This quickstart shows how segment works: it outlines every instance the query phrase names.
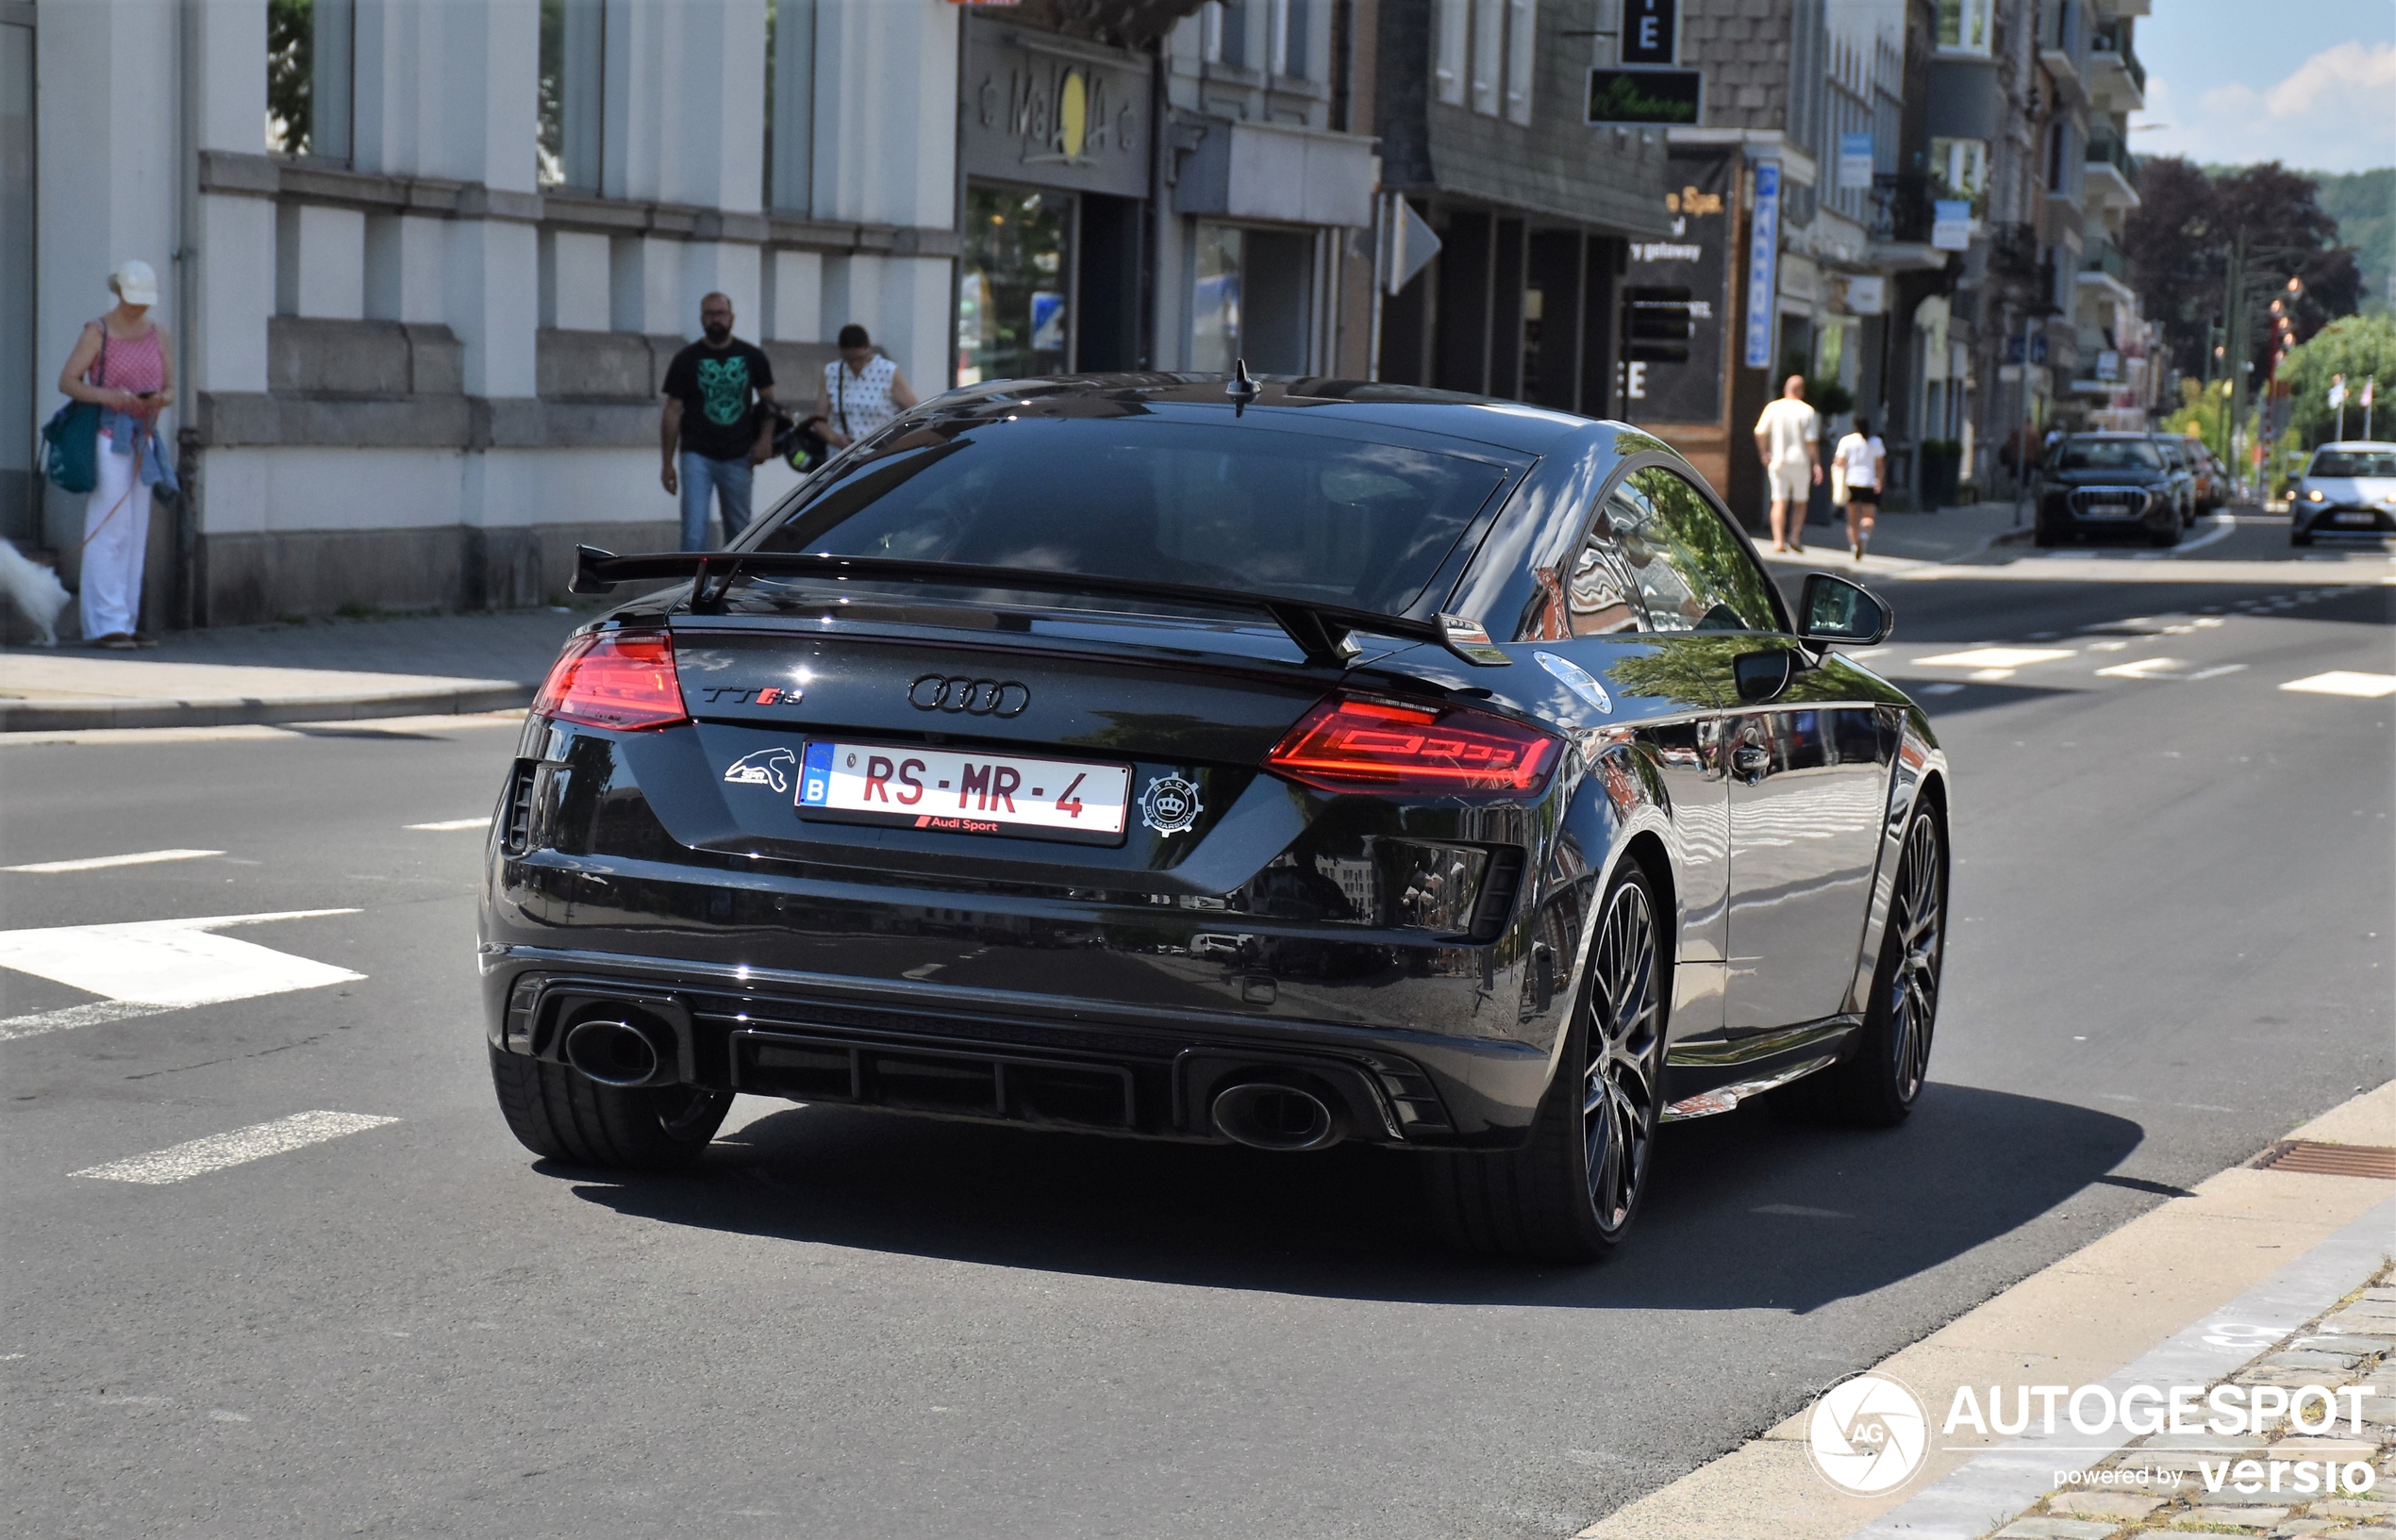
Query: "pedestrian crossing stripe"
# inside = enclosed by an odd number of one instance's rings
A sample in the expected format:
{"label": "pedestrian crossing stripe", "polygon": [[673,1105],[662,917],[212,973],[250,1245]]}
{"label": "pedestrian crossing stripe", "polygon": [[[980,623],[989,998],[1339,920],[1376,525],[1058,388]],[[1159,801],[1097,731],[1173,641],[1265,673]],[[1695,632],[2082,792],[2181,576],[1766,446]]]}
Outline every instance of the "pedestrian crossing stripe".
{"label": "pedestrian crossing stripe", "polygon": [[168,1008],[208,1004],[362,980],[362,974],[216,933],[223,929],[283,920],[357,914],[356,907],[0,931],[0,968],[34,975],[108,1000]]}
{"label": "pedestrian crossing stripe", "polygon": [[2382,698],[2396,694],[2396,675],[2351,671],[2332,671],[2284,683],[2278,687],[2285,691],[2325,694],[2359,698]]}

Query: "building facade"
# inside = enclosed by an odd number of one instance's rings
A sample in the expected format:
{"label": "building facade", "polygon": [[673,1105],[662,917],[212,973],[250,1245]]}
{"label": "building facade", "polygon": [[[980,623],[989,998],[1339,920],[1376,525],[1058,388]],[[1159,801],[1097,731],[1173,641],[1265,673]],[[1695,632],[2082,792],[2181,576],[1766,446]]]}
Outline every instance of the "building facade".
{"label": "building facade", "polygon": [[[1388,231],[1422,225],[1437,241],[1436,256],[1401,285],[1385,282],[1378,336],[1378,378],[1500,396],[1596,416],[1611,415],[1618,401],[1620,292],[1631,241],[1669,238],[1669,154],[1663,126],[1592,125],[1589,121],[1589,69],[1612,56],[1615,38],[1594,36],[1592,7],[1525,0],[1386,0],[1378,8],[1374,93]],[[1389,265],[1405,241],[1389,240],[1382,261],[1386,279],[1403,275]]]}
{"label": "building facade", "polygon": [[[181,399],[161,426],[175,436],[190,495],[154,522],[147,614],[169,623],[230,624],[353,606],[472,606],[536,604],[564,588],[575,542],[626,549],[672,544],[676,509],[658,482],[657,389],[671,354],[696,334],[699,297],[720,290],[734,299],[740,334],[767,347],[783,398],[812,401],[837,327],[862,322],[915,382],[947,384],[955,266],[957,10],[936,0],[503,0],[435,7],[411,0],[325,0],[271,11],[265,0],[47,0],[8,8],[34,53],[31,344],[6,366],[33,384],[30,419],[57,405],[53,381],[81,325],[110,305],[104,276],[124,257],[143,257],[162,274],[158,317],[175,337]],[[3,509],[9,538],[54,551],[73,583],[82,502],[49,489]],[[757,479],[759,505],[794,478],[770,461]]]}

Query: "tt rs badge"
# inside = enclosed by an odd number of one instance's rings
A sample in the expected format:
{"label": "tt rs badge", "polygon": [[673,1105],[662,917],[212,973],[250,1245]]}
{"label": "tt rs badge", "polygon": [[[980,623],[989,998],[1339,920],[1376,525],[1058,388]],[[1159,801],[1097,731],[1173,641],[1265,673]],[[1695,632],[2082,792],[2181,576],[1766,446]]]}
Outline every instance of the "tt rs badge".
{"label": "tt rs badge", "polygon": [[1534,653],[1535,659],[1548,671],[1586,703],[1601,713],[1611,714],[1611,698],[1595,677],[1568,659],[1542,651]]}
{"label": "tt rs badge", "polygon": [[790,787],[789,773],[796,762],[796,753],[787,748],[773,748],[754,752],[736,761],[728,767],[723,778],[726,784],[765,786],[776,792],[787,792]]}
{"label": "tt rs badge", "polygon": [[1203,809],[1197,788],[1192,783],[1178,776],[1167,775],[1153,779],[1140,795],[1139,803],[1145,824],[1160,835],[1168,836],[1189,831]]}

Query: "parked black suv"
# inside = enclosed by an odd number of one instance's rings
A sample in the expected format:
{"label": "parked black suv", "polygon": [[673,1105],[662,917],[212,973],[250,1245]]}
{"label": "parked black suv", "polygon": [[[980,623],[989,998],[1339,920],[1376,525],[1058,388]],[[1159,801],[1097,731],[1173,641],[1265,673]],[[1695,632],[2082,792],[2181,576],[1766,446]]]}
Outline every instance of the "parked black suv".
{"label": "parked black suv", "polygon": [[2188,472],[2167,461],[2164,451],[2149,434],[2087,433],[2067,436],[2053,447],[2039,472],[2035,542],[2041,547],[2067,543],[2083,534],[2109,531],[2142,534],[2155,546],[2176,546],[2186,523],[2192,489]]}

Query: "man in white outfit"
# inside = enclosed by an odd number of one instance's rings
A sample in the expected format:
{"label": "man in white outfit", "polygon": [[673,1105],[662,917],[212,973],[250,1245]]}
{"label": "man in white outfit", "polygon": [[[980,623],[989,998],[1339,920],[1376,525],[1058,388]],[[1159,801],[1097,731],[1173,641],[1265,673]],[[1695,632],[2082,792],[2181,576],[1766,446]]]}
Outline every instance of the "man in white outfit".
{"label": "man in white outfit", "polygon": [[1805,377],[1793,373],[1785,381],[1783,397],[1768,405],[1755,425],[1755,441],[1767,474],[1770,490],[1770,522],[1773,552],[1803,551],[1805,506],[1812,486],[1821,483],[1823,473],[1820,461],[1818,413],[1804,401]]}

